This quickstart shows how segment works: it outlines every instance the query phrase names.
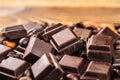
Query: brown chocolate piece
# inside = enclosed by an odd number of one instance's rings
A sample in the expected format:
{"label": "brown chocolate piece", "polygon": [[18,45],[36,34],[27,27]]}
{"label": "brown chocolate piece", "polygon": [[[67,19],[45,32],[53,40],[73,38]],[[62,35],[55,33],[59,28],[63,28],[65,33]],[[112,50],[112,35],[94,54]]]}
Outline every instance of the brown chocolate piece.
{"label": "brown chocolate piece", "polygon": [[62,69],[57,62],[54,57],[51,53],[46,53],[48,54],[44,54],[36,63],[32,65],[31,69],[33,74],[34,79],[37,80],[59,80],[62,74],[63,74],[63,70]]}
{"label": "brown chocolate piece", "polygon": [[44,30],[44,35],[43,33],[42,37],[44,40],[49,42],[51,38],[52,35],[66,28],[66,26],[60,23],[50,26],[46,27]]}
{"label": "brown chocolate piece", "polygon": [[70,73],[82,74],[85,69],[87,65],[87,61],[80,57],[71,56],[67,55],[64,55],[62,59],[61,59],[59,63],[62,67],[65,72],[67,73],[71,72]]}
{"label": "brown chocolate piece", "polygon": [[110,36],[97,36],[95,35],[91,37],[87,44],[87,51],[88,59],[95,61],[111,62],[112,62],[112,50],[113,52],[112,41],[111,43],[112,40]]}
{"label": "brown chocolate piece", "polygon": [[83,42],[81,40],[80,41],[78,37],[76,37],[76,36],[72,31],[67,28],[53,35],[51,40],[50,41],[51,43],[57,51],[59,53],[63,53],[70,54],[79,50],[81,50],[79,49],[83,46]]}
{"label": "brown chocolate piece", "polygon": [[13,79],[17,79],[21,76],[20,75],[24,73],[24,71],[30,67],[30,66],[31,65],[26,62],[22,60],[16,58],[10,57],[8,58],[1,63],[0,66],[0,75],[2,75],[3,79],[4,80],[6,80],[7,76],[8,77],[12,79],[13,77]]}
{"label": "brown chocolate piece", "polygon": [[27,33],[24,27],[22,26],[24,25],[17,25],[15,26],[7,27],[4,29],[3,36],[4,36],[9,39],[11,40],[23,37],[27,36]]}
{"label": "brown chocolate piece", "polygon": [[1,44],[0,45],[0,59],[1,59],[7,56],[7,55],[11,50],[12,52],[12,49],[8,47]]}
{"label": "brown chocolate piece", "polygon": [[25,48],[18,45],[15,49],[16,50],[23,53],[25,52]]}
{"label": "brown chocolate piece", "polygon": [[83,29],[75,27],[73,30],[76,35],[82,39],[88,40],[87,39],[91,36],[91,32],[93,31],[87,29]]}
{"label": "brown chocolate piece", "polygon": [[33,63],[39,59],[43,54],[51,52],[53,48],[50,44],[47,43],[42,40],[39,39],[35,37],[31,37],[27,47],[26,46],[25,55],[24,54],[23,59],[31,63]]}
{"label": "brown chocolate piece", "polygon": [[99,78],[91,76],[88,76],[82,75],[80,79],[81,80],[101,80]]}
{"label": "brown chocolate piece", "polygon": [[97,34],[98,35],[102,35],[111,36],[113,44],[114,42],[118,36],[116,33],[109,28],[108,27],[104,27],[104,28],[100,30]]}
{"label": "brown chocolate piece", "polygon": [[86,70],[85,74],[83,75],[87,76],[96,77],[100,79],[101,80],[110,80],[110,74],[111,64],[109,63],[103,62],[99,62],[91,61]]}

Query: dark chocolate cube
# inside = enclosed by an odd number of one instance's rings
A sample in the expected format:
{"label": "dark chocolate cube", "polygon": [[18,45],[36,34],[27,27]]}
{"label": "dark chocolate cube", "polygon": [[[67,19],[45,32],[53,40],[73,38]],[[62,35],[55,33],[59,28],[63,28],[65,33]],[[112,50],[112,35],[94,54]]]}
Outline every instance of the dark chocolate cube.
{"label": "dark chocolate cube", "polygon": [[27,47],[25,51],[25,55],[23,56],[23,60],[24,59],[29,62],[32,63],[33,63],[39,59],[43,54],[51,52],[53,47],[49,44],[45,42],[44,41],[39,39],[35,37],[31,37]]}
{"label": "dark chocolate cube", "polygon": [[22,60],[16,58],[10,57],[8,58],[1,63],[0,66],[0,75],[2,75],[4,80],[7,78],[5,77],[9,77],[15,79],[15,78],[18,79],[16,78],[20,77],[20,75],[24,73],[24,71],[30,67],[30,66],[31,65],[26,62]]}
{"label": "dark chocolate cube", "polygon": [[108,27],[104,27],[104,28],[100,30],[97,34],[98,35],[102,35],[111,36],[112,40],[112,42],[114,42],[118,36],[116,33],[109,28]]}
{"label": "dark chocolate cube", "polygon": [[48,42],[50,41],[52,35],[66,28],[66,26],[62,25],[64,24],[59,23],[54,25],[46,27],[44,30],[44,34],[42,36],[43,39]]}
{"label": "dark chocolate cube", "polygon": [[68,73],[82,74],[85,69],[86,65],[87,65],[87,61],[80,57],[71,56],[67,55],[64,55],[62,59],[61,59],[59,63],[62,67],[65,72]]}
{"label": "dark chocolate cube", "polygon": [[33,65],[31,68],[33,75],[34,79],[37,80],[59,80],[63,73],[63,70],[62,69],[57,62],[54,57],[51,53],[46,53],[48,54],[45,54],[34,64]]}
{"label": "dark chocolate cube", "polygon": [[72,31],[67,28],[53,35],[51,40],[50,41],[51,43],[57,51],[59,53],[65,53],[70,54],[79,50],[80,50],[80,47],[81,49],[83,42],[82,44],[82,40],[81,42],[77,36],[76,38],[76,36]]}
{"label": "dark chocolate cube", "polygon": [[110,74],[111,64],[109,63],[103,62],[99,62],[91,61],[86,70],[85,74],[83,75],[87,76],[96,77],[100,79],[101,80],[110,80]]}
{"label": "dark chocolate cube", "polygon": [[27,36],[27,33],[24,27],[22,26],[24,25],[19,25],[15,26],[7,27],[4,29],[3,37],[4,36],[9,39],[12,40],[12,39],[16,39]]}

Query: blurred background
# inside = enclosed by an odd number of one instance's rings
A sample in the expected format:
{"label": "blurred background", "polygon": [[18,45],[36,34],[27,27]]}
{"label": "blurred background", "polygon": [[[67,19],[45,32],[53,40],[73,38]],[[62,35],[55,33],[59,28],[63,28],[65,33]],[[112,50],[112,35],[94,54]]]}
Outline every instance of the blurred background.
{"label": "blurred background", "polygon": [[4,27],[4,26],[20,24],[26,23],[31,21],[35,21],[37,22],[41,21],[54,22],[61,22],[67,24],[69,24],[81,21],[87,21],[85,20],[92,21],[100,22],[111,23],[116,23],[120,22],[120,0],[0,0],[0,27]]}

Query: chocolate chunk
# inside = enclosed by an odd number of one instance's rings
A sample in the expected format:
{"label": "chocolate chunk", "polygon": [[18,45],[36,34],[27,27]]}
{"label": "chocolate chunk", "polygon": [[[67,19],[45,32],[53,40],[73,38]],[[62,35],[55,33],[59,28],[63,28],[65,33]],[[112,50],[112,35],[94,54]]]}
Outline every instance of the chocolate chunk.
{"label": "chocolate chunk", "polygon": [[44,30],[44,35],[43,33],[42,37],[45,41],[49,42],[49,40],[50,40],[52,35],[66,28],[66,26],[61,24],[62,23],[60,23],[50,26],[46,27]]}
{"label": "chocolate chunk", "polygon": [[82,74],[87,65],[87,61],[80,57],[71,56],[67,55],[64,55],[62,59],[61,59],[59,63],[62,67],[65,72],[67,73],[71,72],[70,73]]}
{"label": "chocolate chunk", "polygon": [[95,36],[95,35],[91,37],[87,44],[87,51],[88,59],[95,61],[112,62],[112,55],[113,49],[112,44],[112,40],[110,36]]}
{"label": "chocolate chunk", "polygon": [[23,47],[26,47],[29,41],[29,38],[25,37],[23,39],[22,37],[19,41],[19,45]]}
{"label": "chocolate chunk", "polygon": [[79,40],[78,36],[77,38],[76,35],[74,35],[72,31],[67,28],[53,35],[51,40],[50,41],[51,43],[57,51],[59,53],[72,54],[72,53],[77,51],[80,50],[80,49],[83,45],[83,41]]}
{"label": "chocolate chunk", "polygon": [[99,62],[91,61],[87,68],[87,69],[84,75],[87,76],[96,77],[100,79],[101,80],[110,80],[110,74],[111,64],[109,63],[103,62]]}
{"label": "chocolate chunk", "polygon": [[113,43],[118,36],[116,33],[109,28],[108,27],[104,27],[104,28],[100,30],[97,34],[98,35],[102,35],[111,36],[112,40]]}
{"label": "chocolate chunk", "polygon": [[44,41],[39,39],[35,37],[31,37],[27,47],[26,48],[24,57],[23,55],[23,59],[24,59],[29,62],[32,63],[33,63],[39,59],[43,54],[51,52],[53,47],[49,44],[45,42]]}
{"label": "chocolate chunk", "polygon": [[114,23],[114,25],[115,29],[119,29],[120,27],[120,23]]}
{"label": "chocolate chunk", "polygon": [[91,76],[88,76],[82,75],[80,79],[81,80],[101,80],[99,78]]}
{"label": "chocolate chunk", "polygon": [[90,36],[91,34],[91,30],[85,29],[83,29],[75,27],[73,30],[76,35],[82,39],[83,39],[87,40]]}
{"label": "chocolate chunk", "polygon": [[0,45],[0,59],[1,59],[7,56],[7,55],[11,50],[12,52],[12,49],[8,47],[1,44]]}
{"label": "chocolate chunk", "polygon": [[78,76],[74,74],[67,74],[66,76],[67,80],[80,80],[79,76]]}
{"label": "chocolate chunk", "polygon": [[113,55],[114,59],[120,59],[120,50],[114,50]]}
{"label": "chocolate chunk", "polygon": [[24,25],[17,25],[15,26],[7,27],[4,29],[3,36],[4,36],[9,39],[11,40],[20,38],[28,35],[27,34],[27,33],[24,27],[22,26]]}
{"label": "chocolate chunk", "polygon": [[59,80],[63,73],[63,70],[62,69],[57,62],[54,57],[51,53],[46,53],[48,54],[44,54],[36,63],[32,65],[31,69],[35,80]]}
{"label": "chocolate chunk", "polygon": [[120,70],[120,59],[114,59],[114,62],[112,66],[114,67],[112,68],[116,68]]}
{"label": "chocolate chunk", "polygon": [[0,64],[0,75],[4,76],[3,77],[3,80],[6,80],[6,77],[9,77],[14,79],[18,79],[20,76],[20,75],[24,73],[24,71],[30,67],[30,66],[31,65],[26,62],[22,60],[16,58],[10,57],[8,58],[1,63]]}

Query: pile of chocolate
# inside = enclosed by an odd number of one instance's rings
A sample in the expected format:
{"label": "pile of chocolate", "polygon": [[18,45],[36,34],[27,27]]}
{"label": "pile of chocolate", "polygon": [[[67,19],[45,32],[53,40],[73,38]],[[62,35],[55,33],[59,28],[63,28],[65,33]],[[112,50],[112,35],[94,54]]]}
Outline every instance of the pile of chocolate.
{"label": "pile of chocolate", "polygon": [[32,22],[25,24],[21,25],[11,26],[3,28],[0,33],[0,80],[120,80],[120,39],[119,35],[120,25],[118,24],[114,24],[114,27],[118,33],[114,32],[116,31],[111,30],[109,26],[99,28],[94,25],[90,25],[86,27],[82,22],[77,23],[72,25],[66,25],[59,23],[52,23],[52,24],[45,22],[38,23],[36,22]]}

